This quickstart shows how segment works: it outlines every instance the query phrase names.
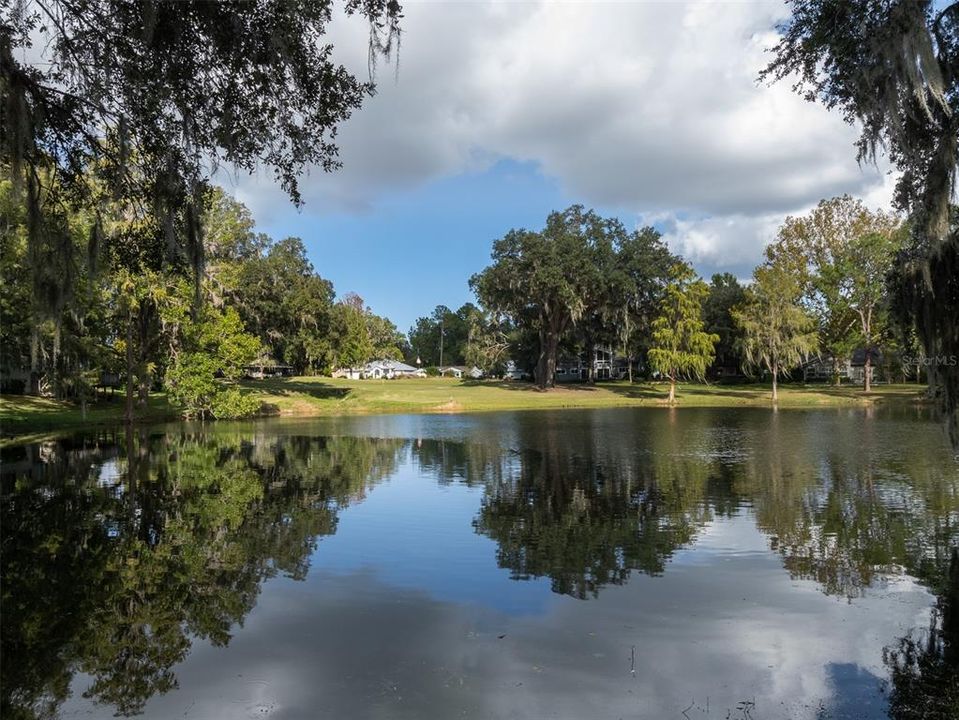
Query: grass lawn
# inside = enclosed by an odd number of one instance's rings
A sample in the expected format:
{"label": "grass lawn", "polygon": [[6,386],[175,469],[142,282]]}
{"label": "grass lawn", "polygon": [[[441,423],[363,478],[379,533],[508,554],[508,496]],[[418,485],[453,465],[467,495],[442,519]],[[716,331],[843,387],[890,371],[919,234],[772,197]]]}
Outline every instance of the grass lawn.
{"label": "grass lawn", "polygon": [[[444,378],[389,380],[357,380],[299,377],[244,382],[244,387],[260,396],[273,410],[285,415],[325,415],[410,412],[465,412],[520,409],[589,408],[664,405],[669,387],[664,384],[613,382],[600,383],[594,386],[574,384],[560,386],[545,392],[526,382],[466,381]],[[918,399],[925,390],[925,386],[905,385],[882,385],[867,394],[854,387],[844,387],[787,385],[780,387],[779,407],[839,406],[868,404],[886,399]],[[771,404],[769,386],[680,384],[677,391],[678,406],[765,406]]]}
{"label": "grass lawn", "polygon": [[[398,380],[350,380],[319,377],[301,377],[245,381],[241,387],[260,398],[268,414],[303,416],[392,413],[445,413],[529,409],[590,408],[664,405],[667,392],[666,384],[614,382],[593,386],[572,384],[544,392],[525,382],[469,381],[441,378]],[[88,425],[120,423],[123,417],[123,398],[90,406],[84,415],[79,406],[61,401],[19,396],[4,396],[0,398],[0,431],[4,437],[46,432]],[[815,407],[861,405],[887,400],[919,400],[926,387],[913,385],[880,385],[867,395],[856,387],[781,385],[779,407]],[[770,406],[768,385],[720,385],[680,384],[677,393],[679,407]],[[161,393],[151,396],[147,410],[138,410],[138,418],[147,422],[174,418],[178,414]]]}
{"label": "grass lawn", "polygon": [[[27,396],[0,396],[0,433],[3,437],[47,434],[53,431],[95,425],[112,425],[123,421],[124,411],[124,397],[118,394],[114,399],[89,404],[85,413],[81,406],[70,402]],[[137,409],[137,417],[149,423],[178,418],[178,409],[168,402],[165,394],[155,393],[150,396],[147,407]]]}

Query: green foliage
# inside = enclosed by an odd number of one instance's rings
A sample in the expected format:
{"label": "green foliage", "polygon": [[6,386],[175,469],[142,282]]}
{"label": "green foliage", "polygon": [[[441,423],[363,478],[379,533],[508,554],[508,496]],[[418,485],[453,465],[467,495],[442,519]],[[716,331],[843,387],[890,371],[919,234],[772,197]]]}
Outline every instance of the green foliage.
{"label": "green foliage", "polygon": [[[872,212],[860,201],[845,195],[820,202],[807,217],[787,217],[775,243],[768,247],[766,253],[769,260],[787,268],[802,282],[802,299],[815,315],[819,330],[819,347],[827,353],[837,367],[858,347],[866,347],[869,362],[880,342],[889,336],[889,293],[886,285],[904,234],[898,218],[882,212]],[[869,373],[865,385],[869,388]]]}
{"label": "green foliage", "polygon": [[[799,77],[796,88],[808,98],[840,110],[849,122],[857,122],[860,128],[859,159],[874,159],[877,149],[884,149],[900,174],[896,187],[896,206],[909,214],[912,234],[908,249],[900,254],[893,280],[900,315],[918,331],[927,357],[957,357],[959,348],[959,237],[953,203],[959,148],[959,3],[938,3],[927,0],[888,3],[883,0],[854,0],[838,3],[827,0],[797,0],[792,3],[792,16],[781,29],[782,38],[774,49],[775,58],[761,76],[778,80]],[[944,413],[953,444],[959,447],[959,365],[930,366],[930,383]]]}
{"label": "green foliage", "polygon": [[252,363],[260,348],[259,340],[245,332],[237,312],[231,308],[222,313],[206,307],[201,320],[188,326],[184,341],[184,350],[176,354],[166,373],[166,386],[172,398],[183,405],[186,416],[201,418],[211,417],[220,419],[250,416],[258,410],[260,403],[253,398],[242,395],[238,389],[226,387],[224,380],[235,380],[240,377],[244,365]]}
{"label": "green foliage", "polygon": [[188,417],[203,417],[212,415],[213,400],[217,393],[220,385],[215,378],[219,365],[215,357],[205,352],[181,353],[167,370],[165,383],[170,396],[177,402],[183,405]]}
{"label": "green foliage", "polygon": [[472,304],[468,304],[470,309],[468,339],[463,359],[465,365],[478,367],[487,375],[502,375],[505,371],[510,349],[513,345],[512,338],[515,334],[509,323],[490,318]]}
{"label": "green foliage", "polygon": [[732,310],[743,303],[745,299],[745,289],[731,273],[713,274],[709,287],[709,293],[703,304],[703,319],[706,331],[719,337],[715,347],[715,358],[713,368],[742,368],[742,333],[732,316]]}
{"label": "green foliage", "polygon": [[377,359],[403,360],[405,356],[403,349],[406,345],[406,339],[393,323],[387,318],[375,314],[368,308],[364,314],[364,318],[372,349],[372,356]]}
{"label": "green foliage", "polygon": [[374,349],[367,327],[365,314],[362,310],[354,306],[342,303],[337,303],[334,308],[332,331],[334,339],[333,363],[336,367],[351,368],[358,368],[373,359]]}
{"label": "green foliage", "polygon": [[[89,180],[103,183],[111,197],[144,203],[167,230],[170,243],[180,243],[191,257],[202,261],[197,219],[208,161],[225,160],[249,172],[262,163],[273,168],[279,182],[295,202],[300,203],[297,175],[306,164],[333,171],[339,165],[333,137],[336,128],[373,90],[372,83],[357,79],[333,59],[332,48],[324,39],[335,3],[293,0],[279,4],[268,0],[235,4],[196,2],[130,4],[121,0],[52,1],[3,7],[0,53],[5,113],[2,158],[16,176],[33,176],[39,168],[50,167],[74,196],[89,200]],[[392,0],[345,0],[345,13],[365,17],[371,28],[370,60],[390,51],[399,33],[400,5]],[[177,234],[173,227],[179,208],[184,208],[187,233]],[[36,184],[27,183],[30,204],[36,205]],[[45,52],[27,50],[36,42]]]}
{"label": "green foliage", "polygon": [[317,275],[307,257],[305,247],[299,238],[288,238],[275,243],[267,238],[261,238],[256,251],[249,257],[236,256],[231,260],[236,267],[236,283],[229,296],[235,302],[248,329],[258,337],[274,362],[292,365],[298,372],[315,371],[330,364],[331,347],[321,340],[329,335],[332,321],[333,288],[331,283]]}
{"label": "green foliage", "polygon": [[563,212],[552,212],[543,231],[512,230],[494,243],[491,256],[494,263],[470,279],[470,284],[482,304],[495,314],[507,316],[518,325],[527,325],[539,336],[539,357],[537,361],[536,379],[541,388],[553,385],[558,348],[561,337],[571,323],[580,318],[585,309],[588,280],[583,271],[589,243],[589,229],[600,222],[599,217],[580,206],[573,206]]}
{"label": "green foliage", "polygon": [[[513,230],[493,244],[491,265],[471,278],[470,284],[482,304],[496,318],[505,317],[513,328],[536,338],[538,342],[535,376],[541,388],[553,385],[559,345],[574,327],[582,343],[592,346],[600,342],[615,342],[631,350],[636,337],[635,330],[648,328],[652,308],[658,300],[658,291],[672,258],[651,227],[628,234],[620,221],[603,217],[576,204],[562,212],[550,213],[543,231]],[[520,337],[513,345],[518,355],[524,338]]]}
{"label": "green foliage", "polygon": [[[157,231],[150,223],[128,218],[119,205],[112,205],[92,260],[75,265],[82,294],[74,295],[67,304],[33,311],[32,279],[21,269],[29,264],[28,229],[9,182],[0,185],[0,221],[4,222],[2,265],[5,281],[0,292],[3,373],[33,367],[43,387],[59,397],[90,398],[101,373],[114,373],[127,382],[127,417],[145,408],[150,390],[163,386],[189,417],[240,417],[255,413],[259,404],[229,385],[241,376],[244,366],[256,362],[268,365],[287,363],[300,373],[326,371],[342,359],[360,365],[374,358],[403,358],[406,341],[389,320],[376,315],[359,300],[333,306],[333,285],[315,273],[300,239],[290,238],[277,242],[255,232],[249,210],[217,188],[205,195],[204,242],[208,263],[199,284],[190,278],[186,267],[171,267],[158,260],[135,241]],[[78,257],[90,225],[79,221],[72,237]]]}
{"label": "green foliage", "polygon": [[495,364],[497,353],[493,347],[499,343],[494,326],[499,326],[473,303],[466,303],[454,312],[444,305],[438,305],[430,316],[418,318],[409,332],[409,361],[415,362],[417,357],[425,365],[445,366],[476,364],[484,368],[489,361]]}
{"label": "green foliage", "polygon": [[610,288],[608,292],[610,309],[607,314],[617,328],[614,333],[627,358],[641,356],[648,351],[651,341],[652,323],[658,312],[663,290],[670,276],[671,268],[678,260],[663,243],[661,234],[650,226],[626,235],[619,233],[615,239],[615,257],[609,278]]}
{"label": "green foliage", "polygon": [[674,391],[676,380],[681,377],[704,378],[706,370],[715,358],[714,348],[720,336],[706,332],[702,316],[702,306],[709,293],[709,288],[704,282],[698,279],[692,269],[683,263],[676,263],[671,269],[669,282],[666,286],[658,316],[652,323],[652,344],[648,356],[651,368],[670,379],[670,401],[674,400]]}
{"label": "green foliage", "polygon": [[770,262],[756,269],[753,276],[754,282],[747,290],[745,303],[732,311],[732,317],[743,333],[742,346],[746,370],[759,369],[770,372],[773,383],[772,399],[777,399],[777,380],[782,375],[786,375],[796,366],[818,350],[818,336],[814,319],[801,307],[802,285],[793,272],[779,263]]}

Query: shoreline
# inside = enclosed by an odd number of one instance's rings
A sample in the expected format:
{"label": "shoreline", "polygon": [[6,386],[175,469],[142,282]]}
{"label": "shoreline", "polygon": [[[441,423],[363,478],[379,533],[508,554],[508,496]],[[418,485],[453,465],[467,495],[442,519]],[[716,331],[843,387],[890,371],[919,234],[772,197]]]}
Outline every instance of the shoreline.
{"label": "shoreline", "polygon": [[[453,414],[504,411],[658,407],[662,408],[773,407],[768,386],[759,384],[711,385],[692,383],[677,385],[677,404],[666,404],[667,386],[663,383],[600,382],[595,385],[561,385],[545,392],[526,382],[464,381],[441,378],[390,380],[347,380],[318,377],[295,377],[242,382],[241,389],[260,398],[265,411],[248,420],[260,420],[275,417],[327,417],[396,414]],[[89,427],[115,426],[123,423],[124,405],[121,397],[91,405],[85,414],[73,403],[33,397],[0,395],[0,445],[18,444],[51,435]],[[800,409],[838,407],[861,407],[889,403],[925,404],[925,385],[878,385],[867,395],[857,386],[781,385],[777,409]],[[138,409],[135,425],[160,423],[180,419],[180,411],[162,394],[153,394],[146,408]]]}

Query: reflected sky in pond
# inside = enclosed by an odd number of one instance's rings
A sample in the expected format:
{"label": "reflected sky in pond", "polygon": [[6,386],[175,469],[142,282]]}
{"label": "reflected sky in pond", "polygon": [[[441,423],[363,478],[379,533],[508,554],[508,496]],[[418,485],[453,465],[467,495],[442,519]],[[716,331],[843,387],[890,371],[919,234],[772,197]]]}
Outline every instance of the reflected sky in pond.
{"label": "reflected sky in pond", "polygon": [[[950,552],[959,538],[959,470],[936,424],[914,407],[774,412],[754,409],[660,409],[374,417],[162,427],[85,435],[3,449],[2,717],[104,717],[139,714],[149,718],[661,718],[885,718],[933,697],[959,702],[959,675],[947,605]],[[930,650],[922,676],[896,671],[889,650],[928,630],[931,616],[944,642]]]}

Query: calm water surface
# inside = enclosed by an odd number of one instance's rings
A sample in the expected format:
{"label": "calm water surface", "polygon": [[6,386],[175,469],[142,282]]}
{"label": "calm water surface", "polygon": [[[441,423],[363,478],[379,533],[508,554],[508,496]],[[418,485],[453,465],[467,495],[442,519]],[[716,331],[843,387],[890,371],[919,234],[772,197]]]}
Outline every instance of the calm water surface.
{"label": "calm water surface", "polygon": [[[959,693],[956,645],[928,646],[929,621],[943,622],[934,605],[947,595],[950,551],[959,541],[959,468],[937,424],[913,407],[816,411],[660,409],[409,416],[162,427],[88,434],[2,451],[2,717],[289,718],[884,718]],[[958,631],[946,611],[946,638]]]}

